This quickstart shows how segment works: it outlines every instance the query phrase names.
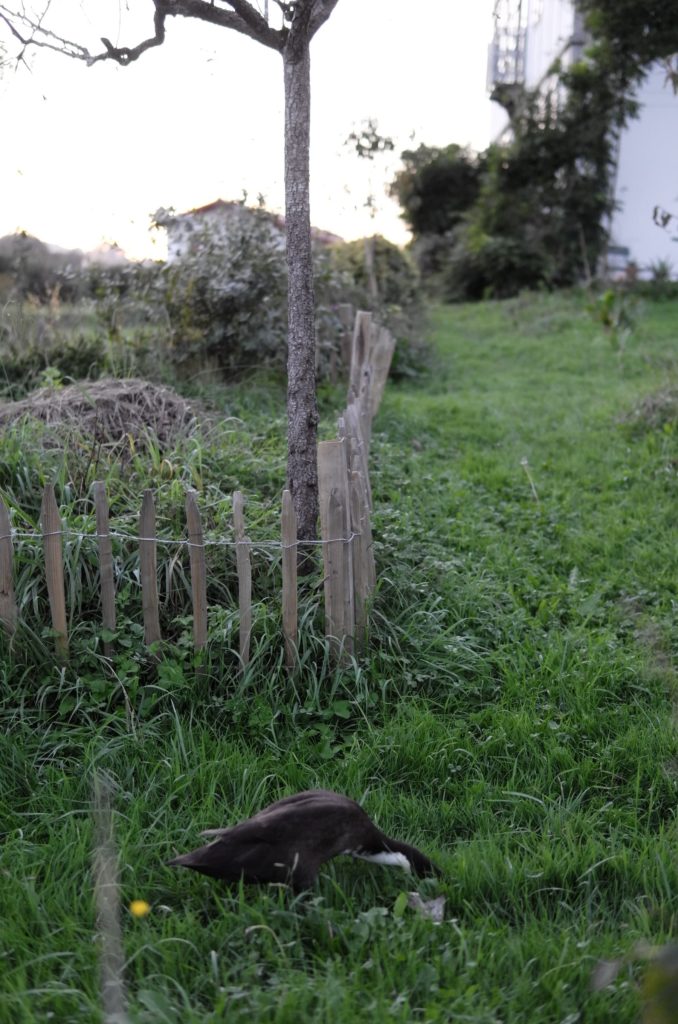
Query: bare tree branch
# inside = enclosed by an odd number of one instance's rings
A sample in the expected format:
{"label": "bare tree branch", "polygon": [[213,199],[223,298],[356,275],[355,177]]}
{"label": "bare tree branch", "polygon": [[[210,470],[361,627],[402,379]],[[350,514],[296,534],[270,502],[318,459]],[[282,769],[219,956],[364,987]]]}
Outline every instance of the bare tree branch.
{"label": "bare tree branch", "polygon": [[[30,44],[53,50],[71,57],[88,62],[91,58],[89,51],[81,45],[65,39],[46,29],[38,22],[33,21],[24,13],[18,13],[10,9],[4,4],[0,4],[0,18],[7,26],[12,34],[23,46],[25,50]],[[27,36],[22,35],[16,25],[26,26]]]}
{"label": "bare tree branch", "polygon": [[337,4],[339,0],[314,0],[310,18],[309,29],[309,39],[311,39],[322,25],[327,21]]}
{"label": "bare tree branch", "polygon": [[165,20],[166,14],[160,3],[155,3],[154,24],[155,34],[132,48],[122,47],[114,47],[107,38],[103,36],[101,40],[105,47],[106,52],[90,58],[88,62],[90,65],[98,61],[106,59],[112,59],[123,65],[128,65],[149,49],[163,44],[165,37]]}
{"label": "bare tree branch", "polygon": [[273,49],[282,51],[289,29],[277,30],[270,28],[266,21],[247,0],[223,0],[232,10],[226,10],[204,0],[152,0],[154,7],[154,34],[132,47],[115,47],[108,38],[102,37],[104,51],[93,55],[85,46],[60,36],[43,27],[40,21],[33,20],[24,10],[18,11],[12,10],[5,3],[0,3],[0,18],[25,49],[32,45],[53,50],[91,65],[104,60],[113,60],[122,65],[127,65],[138,59],[147,49],[162,45],[165,39],[165,22],[167,17],[183,16],[190,17],[235,30]]}
{"label": "bare tree branch", "polygon": [[261,33],[267,33],[269,29],[268,23],[259,12],[248,0],[221,0],[234,10],[251,29],[257,33],[257,39]]}
{"label": "bare tree branch", "polygon": [[[165,15],[162,9],[163,0],[156,5],[154,20],[155,35],[132,48],[115,48],[107,38],[101,38],[106,51],[94,56],[85,46],[62,37],[43,26],[40,21],[34,21],[28,14],[10,10],[5,4],[0,4],[0,18],[8,27],[13,35],[22,43],[24,50],[31,45],[49,49],[75,59],[81,60],[90,65],[105,59],[113,59],[122,64],[128,64],[135,60],[150,47],[161,45],[165,37],[164,23]],[[29,34],[24,37],[16,25],[25,26]]]}
{"label": "bare tree branch", "polygon": [[290,0],[290,2],[285,2],[285,0],[273,0],[273,1],[281,11],[284,19],[288,21],[292,20],[294,8],[294,3]]}
{"label": "bare tree branch", "polygon": [[[308,23],[313,3],[313,0],[294,0],[294,2],[285,5],[283,12],[286,18],[290,23],[289,35],[298,39],[301,38],[308,40]],[[285,14],[285,6],[288,10]]]}
{"label": "bare tree branch", "polygon": [[282,50],[287,34],[286,28],[279,31],[269,27],[266,21],[247,0],[223,0],[234,10],[228,11],[202,0],[153,0],[157,7],[161,3],[167,15],[191,17],[235,30],[273,49]]}

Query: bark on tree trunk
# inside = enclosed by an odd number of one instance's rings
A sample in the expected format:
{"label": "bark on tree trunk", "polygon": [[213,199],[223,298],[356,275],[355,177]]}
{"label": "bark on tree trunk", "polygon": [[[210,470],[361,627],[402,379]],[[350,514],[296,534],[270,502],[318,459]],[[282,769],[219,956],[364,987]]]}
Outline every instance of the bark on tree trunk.
{"label": "bark on tree trunk", "polygon": [[292,495],[297,519],[298,540],[316,540],[318,513],[317,451],[317,428],[315,311],[310,221],[309,186],[310,106],[310,53],[308,41],[296,39],[294,47],[288,46],[283,52],[285,95],[285,210],[287,245],[288,291],[288,379],[287,402],[288,426],[288,485]]}

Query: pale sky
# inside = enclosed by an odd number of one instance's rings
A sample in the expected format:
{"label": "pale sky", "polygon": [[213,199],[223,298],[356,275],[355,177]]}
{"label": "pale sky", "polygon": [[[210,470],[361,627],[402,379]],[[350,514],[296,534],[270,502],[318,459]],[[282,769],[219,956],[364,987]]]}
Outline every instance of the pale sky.
{"label": "pale sky", "polygon": [[[0,236],[22,229],[52,244],[89,250],[105,241],[119,243],[131,257],[165,257],[164,232],[149,231],[150,215],[159,207],[174,207],[179,213],[218,199],[239,199],[245,189],[253,203],[261,192],[270,210],[283,211],[283,98],[282,61],[280,55],[237,33],[189,19],[169,19],[164,46],[149,51],[127,69],[104,61],[92,67],[43,50],[30,50],[29,67],[7,68],[0,82],[0,117],[4,153],[0,161]],[[382,183],[394,175],[400,150],[424,142],[430,145],[460,144],[483,149],[490,139],[490,106],[485,87],[487,50],[492,34],[492,0],[341,0],[312,43],[311,213],[313,224],[349,239],[377,230],[398,243],[407,240],[397,205],[385,196]],[[99,51],[101,34],[120,45],[132,45],[151,34],[151,0],[52,0],[49,25]],[[350,155],[342,144],[353,128],[369,116],[396,141],[396,152],[372,169],[372,182],[367,181],[370,165]],[[374,223],[362,206],[373,189],[380,209]],[[11,54],[16,47],[1,24],[0,39]]]}

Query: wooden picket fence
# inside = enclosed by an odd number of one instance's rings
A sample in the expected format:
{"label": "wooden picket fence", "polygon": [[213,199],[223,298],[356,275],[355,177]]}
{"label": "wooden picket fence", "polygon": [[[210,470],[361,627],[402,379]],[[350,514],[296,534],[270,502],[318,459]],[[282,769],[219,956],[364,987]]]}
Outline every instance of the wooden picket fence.
{"label": "wooden picket fence", "polygon": [[[363,652],[366,641],[369,602],[377,581],[371,531],[372,498],[368,469],[372,422],[381,401],[396,341],[389,332],[374,322],[370,313],[358,311],[342,346],[349,374],[347,405],[337,422],[337,439],[318,443],[320,519],[324,577],[325,631],[338,660]],[[68,658],[69,644],[64,576],[63,538],[71,533],[61,521],[53,485],[46,485],[43,494],[39,533],[20,536],[42,543],[48,596],[57,657],[64,662]],[[123,535],[138,544],[144,637],[148,647],[162,640],[158,593],[156,516],[153,491],[144,491],[137,535]],[[280,540],[263,542],[260,546],[280,545],[282,556],[282,629],[287,667],[293,668],[296,659],[298,590],[297,585],[298,546],[295,515],[290,491],[283,491]],[[207,642],[207,582],[205,545],[229,541],[205,541],[196,490],[188,489],[185,501],[187,539],[176,542],[188,546],[195,651],[203,649]],[[239,626],[239,653],[243,668],[249,663],[252,622],[252,549],[258,547],[246,535],[243,493],[235,491],[232,498],[233,532],[238,584]],[[116,630],[116,603],[112,537],[109,524],[109,506],[104,482],[96,481],[92,490],[95,514],[102,616],[103,635],[108,639]],[[19,619],[14,590],[13,551],[14,535],[6,506],[0,496],[0,624],[9,635],[15,634]],[[102,649],[109,658],[114,652],[113,641],[105,638]],[[343,307],[342,318],[347,326],[350,307]]]}

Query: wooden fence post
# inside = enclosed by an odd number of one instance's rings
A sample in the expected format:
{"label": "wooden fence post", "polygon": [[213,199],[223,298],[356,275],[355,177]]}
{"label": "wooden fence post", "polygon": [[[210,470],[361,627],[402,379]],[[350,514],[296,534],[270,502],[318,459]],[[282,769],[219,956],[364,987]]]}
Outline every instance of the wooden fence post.
{"label": "wooden fence post", "polygon": [[17,609],[13,586],[13,554],[11,528],[8,511],[1,497],[0,500],[0,624],[11,637],[15,633],[17,622]]}
{"label": "wooden fence post", "polygon": [[353,654],[355,626],[353,567],[349,540],[350,532],[350,507],[346,445],[344,440],[320,442],[318,446],[318,469],[321,529],[323,548],[324,582],[326,621],[326,634],[337,649],[347,655]]}
{"label": "wooden fence post", "polygon": [[381,403],[396,343],[395,339],[391,333],[383,327],[374,327],[372,343],[369,359],[372,369],[370,385],[369,404],[370,419],[374,419]]}
{"label": "wooden fence post", "polygon": [[365,598],[369,600],[376,586],[376,567],[368,497],[365,485],[365,481],[360,472],[351,472],[350,477],[352,486],[356,493],[355,502],[356,513],[359,517],[354,528],[357,533],[358,529],[361,537],[361,553],[364,575]]}
{"label": "wooden fence post", "polygon": [[296,517],[290,490],[284,489],[282,496],[282,513],[281,522],[282,544],[282,612],[286,667],[289,671],[294,667],[297,649],[298,611],[297,566],[297,538]]}
{"label": "wooden fence post", "polygon": [[[109,529],[109,508],[104,481],[95,481],[93,485],[93,491],[96,519],[96,527],[100,569],[100,576],[103,628],[113,633],[116,627],[115,593],[113,569],[112,544]],[[103,640],[103,646],[104,656],[111,658],[113,651],[113,646],[110,640]]]}
{"label": "wooden fence post", "polygon": [[57,655],[64,662],[68,657],[68,640],[65,596],[62,539],[62,526],[56,501],[53,485],[49,484],[44,488],[41,511],[41,523],[44,545],[46,580],[53,628],[56,634],[55,643]]}
{"label": "wooden fence post", "polygon": [[204,540],[200,514],[197,503],[197,492],[193,489],[188,489],[186,495],[186,512],[188,535],[190,568],[193,614],[193,628],[194,646],[196,651],[203,649],[207,642],[207,610],[206,569]]}
{"label": "wooden fence post", "polygon": [[344,427],[349,447],[349,467],[361,473],[367,494],[368,506],[372,509],[372,499],[369,469],[368,451],[363,432],[363,424],[358,402],[350,402],[345,410],[343,416]]}
{"label": "wooden fence post", "polygon": [[367,360],[368,350],[372,321],[372,314],[365,311],[357,311],[355,319],[355,325],[352,339],[348,396],[347,402],[357,399],[360,393],[363,369]]}
{"label": "wooden fence post", "polygon": [[338,305],[337,310],[342,326],[342,333],[340,343],[341,358],[343,367],[350,372],[351,361],[352,335],[354,321],[354,313],[353,306],[349,303],[343,303]]}
{"label": "wooden fence post", "polygon": [[147,646],[161,640],[157,579],[157,553],[155,507],[152,490],[146,489],[144,494],[139,522],[139,542],[142,601],[144,624],[144,638]]}
{"label": "wooden fence post", "polygon": [[367,604],[369,593],[366,541],[363,525],[363,491],[360,480],[360,474],[356,472],[350,472],[350,493],[351,531],[353,535],[351,546],[353,565],[354,597],[355,609],[355,648],[358,653],[364,652],[366,641],[367,619]]}
{"label": "wooden fence post", "polygon": [[233,493],[233,516],[236,547],[236,559],[239,587],[239,598],[240,626],[239,633],[240,653],[243,669],[248,665],[250,658],[250,642],[252,623],[252,589],[250,547],[250,539],[245,535],[244,516],[244,498],[240,490]]}

